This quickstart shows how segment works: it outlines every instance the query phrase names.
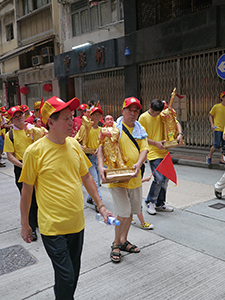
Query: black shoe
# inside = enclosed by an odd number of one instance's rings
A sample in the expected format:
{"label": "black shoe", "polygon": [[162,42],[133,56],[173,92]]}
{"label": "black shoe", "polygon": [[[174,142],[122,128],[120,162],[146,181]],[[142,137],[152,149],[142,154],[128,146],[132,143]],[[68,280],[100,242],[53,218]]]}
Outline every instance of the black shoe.
{"label": "black shoe", "polygon": [[32,241],[37,241],[37,235],[35,231],[32,232],[32,238],[33,236]]}
{"label": "black shoe", "polygon": [[89,198],[86,200],[88,204],[94,204],[93,200],[92,199],[91,197],[89,200]]}
{"label": "black shoe", "polygon": [[222,192],[219,192],[215,190],[214,193],[215,191],[215,195],[218,199],[222,199]]}

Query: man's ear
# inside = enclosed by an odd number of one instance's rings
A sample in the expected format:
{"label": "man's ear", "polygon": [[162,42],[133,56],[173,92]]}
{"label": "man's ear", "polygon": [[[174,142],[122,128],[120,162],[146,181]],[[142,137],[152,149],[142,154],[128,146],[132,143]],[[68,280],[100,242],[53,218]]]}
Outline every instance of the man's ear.
{"label": "man's ear", "polygon": [[54,121],[50,118],[49,117],[47,121],[49,128],[50,128],[54,126]]}

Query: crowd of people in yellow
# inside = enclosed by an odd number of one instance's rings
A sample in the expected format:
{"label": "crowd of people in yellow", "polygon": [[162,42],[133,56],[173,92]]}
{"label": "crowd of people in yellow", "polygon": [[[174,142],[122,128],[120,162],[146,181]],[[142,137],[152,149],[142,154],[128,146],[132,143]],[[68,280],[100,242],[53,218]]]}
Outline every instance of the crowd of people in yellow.
{"label": "crowd of people in yellow", "polygon": [[[21,195],[20,207],[21,217],[21,237],[28,243],[37,239],[36,227],[38,227],[45,249],[51,260],[54,269],[55,277],[54,291],[57,299],[73,299],[80,270],[80,259],[82,251],[84,234],[84,207],[82,183],[88,193],[87,203],[95,205],[95,210],[101,213],[106,223],[108,217],[113,215],[104,205],[101,192],[101,182],[108,183],[105,175],[106,165],[104,153],[103,133],[101,129],[105,128],[106,135],[113,143],[117,143],[117,151],[121,151],[125,166],[134,169],[132,177],[128,182],[121,182],[109,183],[108,187],[112,196],[115,217],[120,221],[120,226],[115,226],[115,237],[111,245],[110,256],[112,262],[119,263],[122,258],[121,252],[139,253],[140,249],[127,239],[134,214],[138,214],[142,229],[152,229],[153,225],[144,221],[142,213],[142,166],[149,159],[154,178],[148,196],[145,201],[148,213],[154,215],[157,211],[164,212],[172,212],[173,208],[166,204],[166,192],[168,179],[155,170],[169,150],[164,147],[163,123],[160,114],[164,107],[164,103],[160,100],[156,99],[152,101],[149,110],[139,116],[142,107],[140,101],[134,97],[129,97],[124,100],[121,111],[122,115],[114,123],[113,116],[107,115],[103,121],[103,111],[99,105],[89,108],[88,104],[81,103],[76,97],[66,102],[54,96],[44,102],[39,101],[35,103],[33,112],[25,105],[11,107],[7,112],[1,107],[1,121],[4,137],[4,147],[3,151],[7,153],[8,160],[14,165],[15,181]],[[177,144],[182,145],[182,128],[177,121]],[[109,157],[114,161],[118,158],[115,153]],[[80,111],[80,116],[74,117],[75,110]],[[109,130],[112,126],[118,130]],[[117,139],[111,132],[116,132]]]}

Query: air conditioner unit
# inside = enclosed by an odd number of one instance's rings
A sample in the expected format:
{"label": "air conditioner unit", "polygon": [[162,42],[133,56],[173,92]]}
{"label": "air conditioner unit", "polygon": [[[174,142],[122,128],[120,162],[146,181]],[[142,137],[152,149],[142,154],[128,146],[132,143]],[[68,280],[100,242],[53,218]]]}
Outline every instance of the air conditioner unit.
{"label": "air conditioner unit", "polygon": [[53,51],[53,47],[44,47],[46,48],[42,48],[42,56],[53,55],[54,54]]}
{"label": "air conditioner unit", "polygon": [[32,59],[32,65],[35,66],[42,64],[43,64],[43,57],[40,55],[36,55],[38,56],[33,56]]}
{"label": "air conditioner unit", "polygon": [[49,63],[54,62],[54,58],[53,55],[47,55],[43,56],[43,64],[45,64]]}

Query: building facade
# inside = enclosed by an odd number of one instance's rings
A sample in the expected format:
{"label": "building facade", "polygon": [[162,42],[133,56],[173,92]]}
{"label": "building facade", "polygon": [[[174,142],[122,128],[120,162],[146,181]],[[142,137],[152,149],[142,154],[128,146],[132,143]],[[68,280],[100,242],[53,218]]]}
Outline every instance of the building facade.
{"label": "building facade", "polygon": [[[27,104],[33,110],[33,101],[41,100],[42,96],[45,101],[48,97],[54,93],[59,93],[58,82],[55,78],[54,73],[54,56],[60,53],[59,26],[59,6],[56,0],[21,0],[17,1],[13,0],[2,0],[0,4],[0,54],[2,91],[1,104],[9,107],[19,104]],[[28,87],[28,94],[21,93],[21,87]],[[42,88],[47,84],[51,87],[46,91]]]}
{"label": "building facade", "polygon": [[[64,86],[66,81],[68,91],[71,87],[75,93],[84,103],[91,99],[100,102],[105,114],[111,113],[116,119],[121,113],[121,105],[124,98],[130,96],[136,96],[142,101],[143,110],[147,110],[152,99],[156,98],[170,100],[170,94],[176,86],[178,94],[185,96],[180,101],[177,97],[174,104],[185,134],[185,139],[188,146],[203,148],[212,145],[213,137],[208,118],[208,114],[212,106],[220,101],[219,96],[220,92],[225,90],[224,80],[217,75],[216,67],[219,57],[225,53],[225,42],[223,38],[225,31],[225,24],[223,16],[225,12],[225,2],[208,0],[204,1],[190,0],[171,1],[123,0],[124,16],[124,36],[103,41],[97,41],[77,49],[69,50],[55,57],[55,74]],[[82,43],[88,40],[79,32],[82,37]],[[74,13],[80,16],[79,11],[75,9]],[[104,58],[104,62],[100,59]]]}

